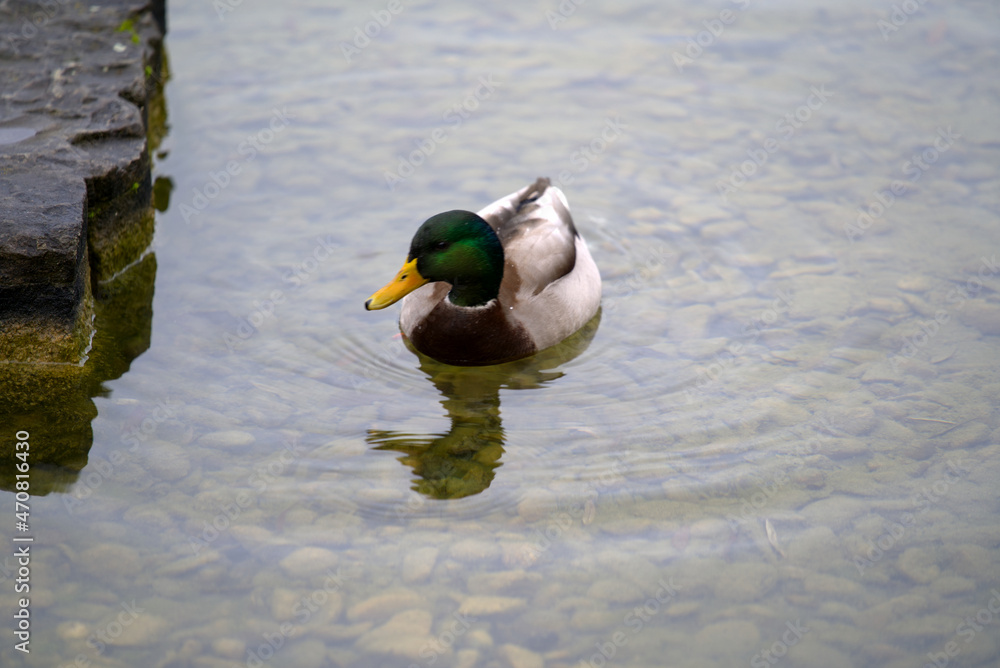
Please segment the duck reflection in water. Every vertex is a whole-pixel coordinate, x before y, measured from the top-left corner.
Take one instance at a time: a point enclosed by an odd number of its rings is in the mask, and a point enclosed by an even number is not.
[[[477,494],[489,487],[501,462],[506,438],[501,419],[500,389],[538,389],[566,375],[566,370],[557,370],[587,349],[597,330],[601,315],[599,311],[582,329],[562,342],[530,357],[498,365],[483,367],[458,367],[440,363],[418,352],[406,341],[407,347],[419,357],[421,369],[443,396],[442,403],[451,422],[450,431],[442,434],[421,435],[373,429],[369,430],[366,442],[378,450],[390,450],[404,453],[398,460],[412,468],[416,476],[412,489],[432,498],[455,499]]]

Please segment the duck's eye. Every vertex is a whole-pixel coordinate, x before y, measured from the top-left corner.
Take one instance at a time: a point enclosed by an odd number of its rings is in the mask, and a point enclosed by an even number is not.
[[[435,243],[434,248],[437,250],[443,250],[447,248],[448,248],[449,244],[447,241],[439,241]]]

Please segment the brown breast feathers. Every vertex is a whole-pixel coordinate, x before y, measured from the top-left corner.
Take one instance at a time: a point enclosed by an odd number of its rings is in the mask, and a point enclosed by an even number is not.
[[[534,342],[521,324],[509,318],[499,300],[494,300],[484,307],[472,308],[456,307],[444,298],[411,332],[411,341],[420,352],[444,363],[456,365],[483,365],[494,364],[521,358],[537,352]]]

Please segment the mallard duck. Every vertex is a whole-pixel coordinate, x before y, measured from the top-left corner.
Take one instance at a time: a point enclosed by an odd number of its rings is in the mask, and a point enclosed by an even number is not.
[[[399,323],[402,332],[419,352],[446,364],[469,366],[496,364],[522,358],[562,341],[585,325],[597,312],[601,298],[601,277],[586,244],[574,226],[564,194],[545,177],[489,205],[477,213],[459,210],[437,214],[425,221],[413,236],[407,261],[392,281],[372,295],[365,303],[366,310],[383,309],[404,297]]]

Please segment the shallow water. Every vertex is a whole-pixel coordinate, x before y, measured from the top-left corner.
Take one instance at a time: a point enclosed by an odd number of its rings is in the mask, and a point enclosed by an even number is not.
[[[1000,296],[996,44],[1000,14],[991,3],[924,4],[893,16],[893,4],[691,3],[671,6],[507,3],[490,9],[404,2],[339,10],[320,3],[223,3],[176,2],[170,6],[168,124],[156,172],[174,183],[169,204],[157,220],[152,324],[146,349],[96,396],[87,466],[32,502],[34,640],[31,657],[0,647],[2,665],[183,666],[811,666],[995,666],[1000,654],[1000,527],[996,491],[1000,476]],[[485,369],[453,369],[413,355],[399,340],[394,311],[364,312],[364,300],[396,273],[417,224],[438,210],[481,207],[544,174],[562,187],[605,280],[600,320],[566,344],[526,361]],[[341,48],[375,19],[388,21],[348,62]],[[4,571],[3,617],[15,606]]]

